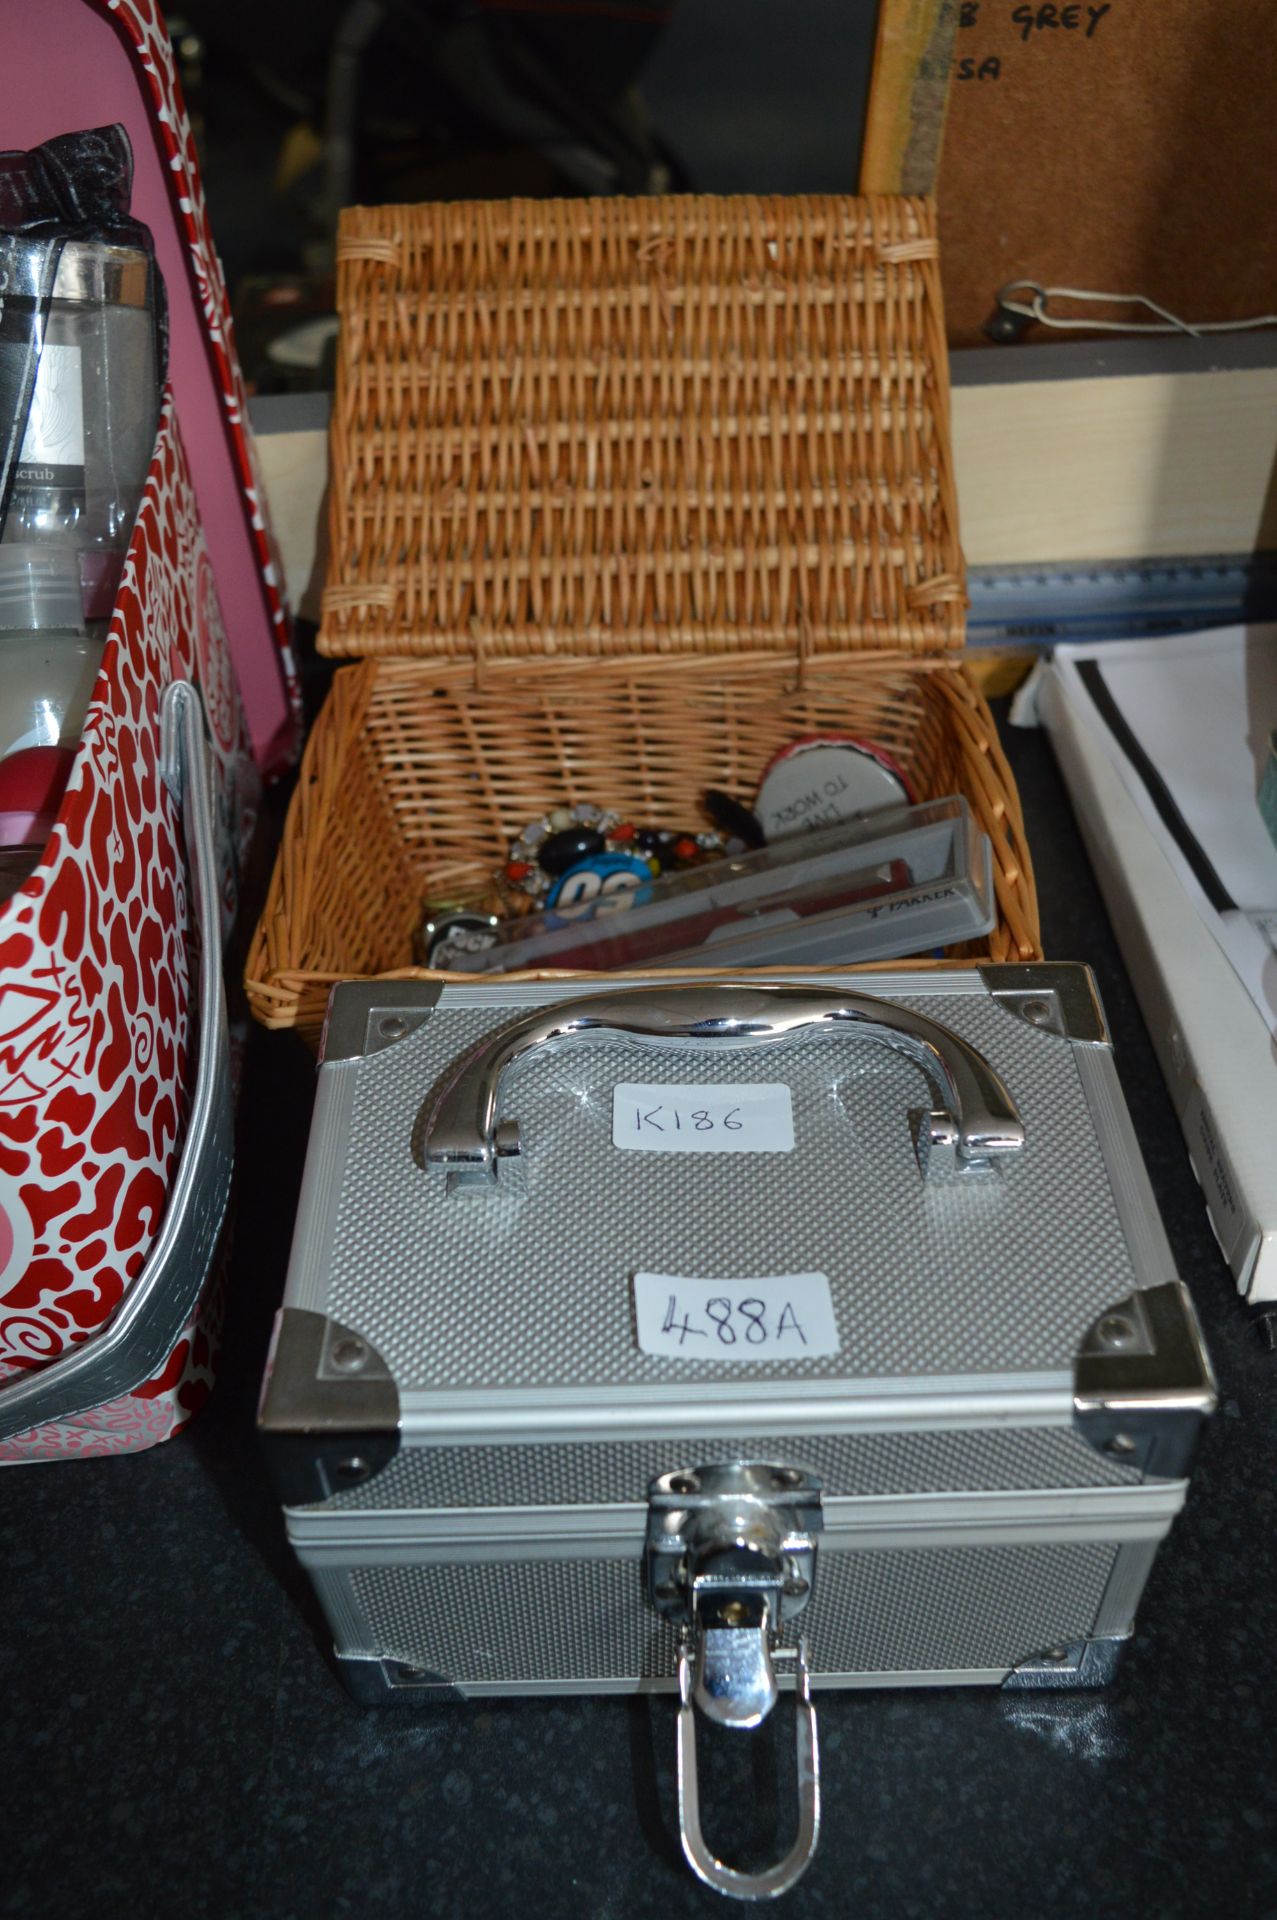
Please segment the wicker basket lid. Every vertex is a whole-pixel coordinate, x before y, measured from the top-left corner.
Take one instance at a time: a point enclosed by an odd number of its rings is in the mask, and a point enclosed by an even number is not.
[[[703,656],[938,656],[962,648],[965,601],[949,430],[947,366],[933,206],[919,199],[669,197],[352,208],[342,215],[338,247],[341,335],[332,430],[331,553],[319,646],[328,655],[396,655],[485,662]]]

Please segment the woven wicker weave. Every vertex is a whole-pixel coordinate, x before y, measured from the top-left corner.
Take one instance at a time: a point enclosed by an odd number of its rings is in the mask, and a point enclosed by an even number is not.
[[[987,707],[962,665],[926,670],[813,672],[799,691],[791,670],[768,666],[729,680],[711,664],[673,675],[584,675],[574,692],[539,681],[482,695],[471,691],[468,670],[427,669],[417,662],[368,662],[340,671],[310,742],[246,972],[255,1015],[268,1026],[296,1026],[314,1041],[321,1027],[329,989],[338,979],[389,974],[413,978],[411,939],[427,897],[458,897],[483,888],[513,834],[553,799],[596,799],[641,819],[696,820],[698,795],[707,782],[747,794],[771,753],[798,735],[833,730],[873,737],[897,755],[923,798],[964,791],[992,841],[1000,924],[967,954],[1006,961],[1041,958],[1034,886],[1018,803]]]
[[[330,564],[319,645],[324,653],[527,659],[529,655],[601,656],[872,652],[932,655],[962,646],[964,597],[947,418],[947,372],[933,207],[910,199],[674,197],[353,208],[341,216],[337,294],[343,322],[333,417]]]
[[[960,658],[965,604],[948,433],[947,374],[932,208],[924,201],[690,199],[355,209],[343,215],[339,244],[340,359],[332,432],[332,557],[320,645],[329,653],[372,656],[339,673],[311,738],[246,973],[250,1002],[261,1021],[318,1036],[331,984],[346,977],[413,975],[411,941],[426,902],[482,893],[516,832],[552,805],[590,800],[652,823],[694,824],[708,783],[748,797],[771,754],[799,735],[833,731],[876,739],[904,764],[920,799],[963,792],[993,844],[999,922],[987,940],[950,958],[1040,959],[1036,898],[1019,806],[990,714]]]

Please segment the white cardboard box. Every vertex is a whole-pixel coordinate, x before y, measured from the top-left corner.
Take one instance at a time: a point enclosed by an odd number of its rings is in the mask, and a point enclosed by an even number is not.
[[[1230,962],[1207,928],[1109,759],[1090,716],[1068,692],[1057,670],[1048,666],[1041,678],[1037,705],[1068,785],[1083,836],[1177,1112],[1217,1239],[1242,1293],[1252,1301],[1277,1300],[1277,1060],[1267,1027]]]

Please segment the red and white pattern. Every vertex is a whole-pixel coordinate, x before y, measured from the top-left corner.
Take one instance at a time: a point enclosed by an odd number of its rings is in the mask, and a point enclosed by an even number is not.
[[[185,867],[177,812],[159,773],[159,709],[163,689],[179,675],[199,683],[211,734],[224,923],[234,915],[238,866],[255,824],[260,787],[171,392],[166,392],[157,445],[118,595],[103,664],[56,827],[39,868],[0,912],[0,1378],[40,1367],[101,1329],[144,1264],[165,1207],[186,1119],[191,986]],[[216,384],[293,719],[294,747],[300,736],[300,700],[278,558],[269,532],[220,262],[212,242],[192,137],[158,0],[85,0],[89,10],[115,22],[139,72],[168,167],[173,221],[190,255]],[[193,1318],[158,1375],[112,1403],[0,1443],[0,1463],[133,1451],[167,1438],[186,1423],[211,1388],[221,1318],[222,1274],[215,1264]]]
[[[132,47],[153,102],[154,117],[171,173],[175,219],[183,234],[192,263],[213,364],[225,412],[294,722],[294,748],[300,744],[301,720],[300,686],[291,646],[289,617],[282,591],[282,565],[264,508],[264,491],[253,439],[247,429],[248,401],[234,345],[232,316],[221,265],[211,234],[192,132],[182,97],[170,39],[157,0],[89,0],[113,17]]]
[[[177,676],[200,682],[210,711],[225,908],[233,911],[236,867],[254,823],[260,785],[228,661],[220,611],[170,397],[166,397],[158,442],[120,587],[103,664],[59,818],[42,863],[0,914],[0,1375],[42,1364],[100,1329],[139,1272],[161,1219],[184,1124],[190,986],[185,866],[179,821],[159,768],[159,707],[163,688]],[[188,1417],[211,1383],[212,1331],[200,1315],[157,1378],[111,1406],[0,1446],[0,1460],[131,1449],[165,1437]]]
[[[0,1448],[0,1464],[137,1452],[176,1435],[199,1409],[211,1390],[217,1361],[222,1315],[222,1273],[220,1267],[205,1291],[196,1314],[160,1374],[131,1393],[87,1411],[72,1420],[49,1424],[32,1430]]]

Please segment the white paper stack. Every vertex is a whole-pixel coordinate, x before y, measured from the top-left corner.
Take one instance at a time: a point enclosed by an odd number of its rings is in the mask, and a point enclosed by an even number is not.
[[[1277,853],[1255,805],[1270,733],[1277,724],[1277,627],[1251,627],[1154,640],[1062,646],[1040,678],[1037,706],[1070,789],[1080,825],[1175,1104],[1217,1236],[1240,1289],[1253,1300],[1277,1299]]]

